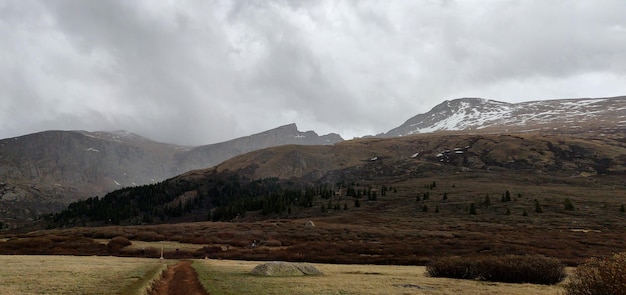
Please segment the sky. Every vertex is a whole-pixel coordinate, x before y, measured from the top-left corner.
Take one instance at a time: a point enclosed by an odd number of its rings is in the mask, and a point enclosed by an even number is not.
[[[303,1],[119,0],[0,0],[0,139],[48,130],[129,131],[158,141],[186,145],[210,144],[256,133],[295,122],[301,131],[315,130],[318,134],[338,133],[346,139],[385,132],[444,101],[464,97],[479,97],[514,103],[532,100],[620,96],[626,94],[626,1],[620,0],[480,0]]]

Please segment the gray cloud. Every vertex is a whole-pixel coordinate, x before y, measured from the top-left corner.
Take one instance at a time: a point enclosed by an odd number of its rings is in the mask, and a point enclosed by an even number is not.
[[[414,115],[428,110],[445,99],[473,96],[512,101],[568,97],[598,97],[626,94],[626,21],[621,15],[626,9],[624,1],[396,1],[196,1],[176,2],[154,1],[60,1],[8,1],[0,4],[0,98],[0,138],[50,129],[129,130],[156,140],[184,144],[206,144],[242,136],[294,122],[303,130],[313,129],[320,133],[337,132],[348,138],[387,131]]]

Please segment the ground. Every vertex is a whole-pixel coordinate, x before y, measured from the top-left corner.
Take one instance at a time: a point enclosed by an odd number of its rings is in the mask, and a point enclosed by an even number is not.
[[[149,294],[152,295],[204,295],[208,294],[203,288],[198,279],[196,272],[191,266],[191,261],[185,260],[173,265],[169,266],[163,275],[163,276],[156,284]]]

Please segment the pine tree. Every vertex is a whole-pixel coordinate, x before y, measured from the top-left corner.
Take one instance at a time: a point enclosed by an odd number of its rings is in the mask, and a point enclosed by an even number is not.
[[[490,198],[488,193],[485,198],[484,203],[485,207],[489,207],[491,204]]]
[[[344,203],[344,207],[343,208],[344,210],[348,210],[348,206],[347,203]]]
[[[428,206],[427,205],[423,205],[422,210],[422,212],[428,212]]]
[[[568,211],[574,211],[575,209],[574,205],[573,204],[569,198],[566,198],[563,203],[564,205],[564,209]]]
[[[509,191],[507,190],[505,193],[505,200],[506,202],[510,202],[511,200],[511,195]]]
[[[525,208],[522,214],[522,216],[528,216],[528,214]]]
[[[509,208],[507,208],[505,215],[511,215],[511,212]]]
[[[421,199],[419,193],[416,197],[416,202],[419,202]]]
[[[543,211],[541,207],[541,205],[540,205],[538,200],[536,200],[535,203],[535,212],[538,213],[543,213]]]
[[[625,211],[626,213],[626,209],[624,205],[622,204],[620,208],[620,212],[624,213]]]
[[[476,208],[474,203],[472,203],[470,204],[469,213],[471,215],[476,215]]]
[[[439,213],[440,211],[439,210],[439,206],[437,205],[435,209],[435,213]]]
[[[354,207],[356,208],[360,207],[360,203],[358,198],[357,197],[354,201]]]
[[[443,198],[443,200],[447,200],[448,198],[448,194],[446,193],[448,192],[444,193]]]

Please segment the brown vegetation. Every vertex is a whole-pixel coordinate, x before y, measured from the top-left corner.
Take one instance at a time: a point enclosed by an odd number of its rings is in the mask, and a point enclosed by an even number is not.
[[[120,247],[115,254],[104,244],[91,239],[112,239],[119,236],[132,241],[172,241],[198,245],[195,249],[166,249],[165,257],[303,261],[339,263],[427,264],[436,256],[491,256],[536,254],[557,258],[568,265],[576,265],[591,257],[606,256],[626,247],[624,220],[626,216],[620,209],[626,202],[626,187],[623,176],[624,143],[620,134],[579,138],[574,135],[452,135],[446,136],[427,135],[395,139],[356,140],[329,147],[303,147],[289,146],[256,152],[256,156],[266,158],[268,164],[261,170],[255,170],[253,155],[241,156],[218,169],[252,169],[249,176],[277,171],[290,162],[285,152],[307,166],[293,176],[294,181],[320,181],[343,189],[329,200],[316,197],[311,208],[295,207],[288,213],[263,215],[259,212],[249,212],[228,222],[194,222],[173,224],[68,228],[22,233],[6,234],[7,242],[0,242],[0,254],[91,254],[154,257],[160,256],[160,248]],[[354,198],[345,194],[347,186],[378,189],[384,185],[395,188],[384,196],[379,194],[377,200],[359,199],[360,207],[354,206]],[[465,154],[449,156],[450,162],[441,162],[436,156],[441,150],[467,147]],[[329,203],[346,205],[347,209],[320,210]],[[202,179],[204,171],[195,171],[185,177]],[[417,151],[422,151],[417,159],[408,158]],[[316,226],[304,226],[311,219]],[[257,239],[258,247],[249,247]],[[377,161],[370,161],[371,156],[378,156]],[[273,159],[272,152],[282,156]]]
[[[565,285],[566,295],[592,295],[611,294],[615,295],[626,294],[626,251],[609,257],[605,259],[593,258],[589,260],[582,265],[578,267]]]
[[[496,282],[519,283],[545,284],[547,285],[560,283],[566,277],[565,268],[558,259],[537,255],[506,255],[504,256],[460,257],[448,257],[435,260],[427,266],[427,272],[433,277],[443,277],[463,279],[472,279]]]

